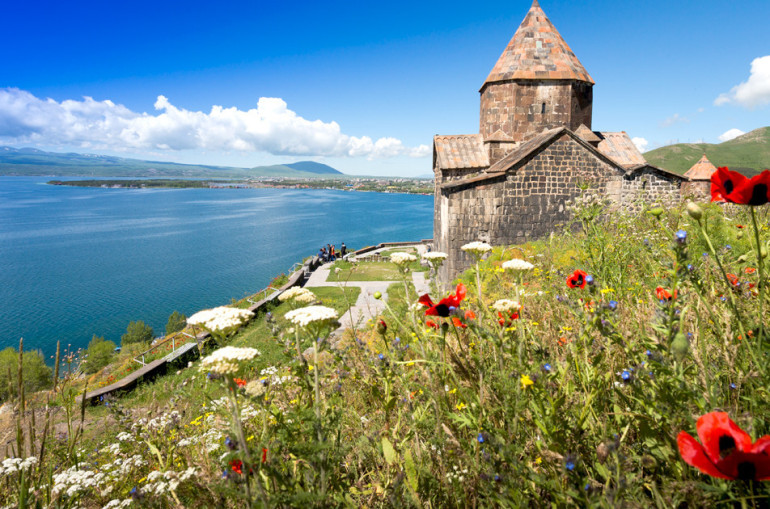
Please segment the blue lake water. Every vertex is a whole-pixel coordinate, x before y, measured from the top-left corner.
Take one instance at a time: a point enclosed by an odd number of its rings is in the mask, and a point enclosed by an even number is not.
[[[273,278],[329,242],[338,246],[344,241],[350,250],[380,242],[416,240],[433,237],[433,196],[316,190],[250,189],[177,189],[143,190],[84,188],[46,185],[48,177],[0,177],[0,349],[16,345],[23,336],[26,348],[40,348],[47,356],[54,353],[57,339],[76,348],[86,346],[94,333],[118,343],[130,320],[144,320],[161,335],[169,315],[175,310],[189,315],[201,309],[229,303],[232,298],[241,298],[266,287]]]

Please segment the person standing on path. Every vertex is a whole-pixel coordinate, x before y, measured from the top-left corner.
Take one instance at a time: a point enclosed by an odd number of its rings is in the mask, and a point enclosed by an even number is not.
[[[346,246],[344,242],[341,243],[340,251],[340,255],[343,260],[346,255],[347,251],[347,250]]]

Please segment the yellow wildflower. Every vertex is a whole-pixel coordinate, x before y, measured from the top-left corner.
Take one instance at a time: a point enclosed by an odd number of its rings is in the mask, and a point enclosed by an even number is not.
[[[526,389],[529,386],[533,385],[534,381],[528,376],[530,375],[522,375],[521,377],[521,381],[522,389]]]
[[[458,403],[455,408],[459,411],[462,411],[467,405],[463,403]]]

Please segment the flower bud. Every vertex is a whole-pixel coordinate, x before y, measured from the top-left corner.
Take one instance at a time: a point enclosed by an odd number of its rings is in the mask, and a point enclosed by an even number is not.
[[[700,206],[699,206],[693,202],[688,202],[686,209],[688,214],[694,219],[699,222],[702,217],[703,211]]]
[[[658,218],[663,214],[664,210],[662,207],[657,207],[650,210],[649,209],[649,213],[655,217]]]
[[[382,297],[382,293],[378,291],[374,292],[373,296],[376,300],[380,300]]]
[[[682,361],[689,351],[689,342],[687,338],[683,333],[679,332],[674,338],[671,344],[671,351],[674,356],[678,361]]]

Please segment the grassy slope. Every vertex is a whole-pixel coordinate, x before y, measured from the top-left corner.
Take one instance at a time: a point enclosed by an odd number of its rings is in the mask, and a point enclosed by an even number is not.
[[[644,157],[650,163],[682,175],[705,154],[716,167],[727,166],[734,170],[740,171],[748,175],[752,175],[762,170],[770,167],[770,126],[754,130],[735,139],[718,144],[677,144],[659,148],[645,153]]]

